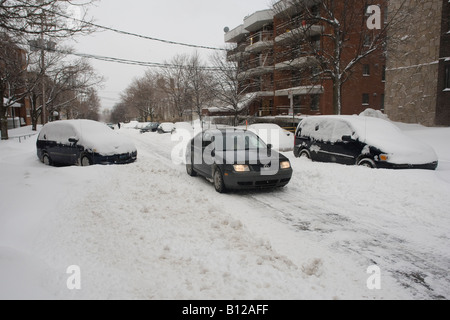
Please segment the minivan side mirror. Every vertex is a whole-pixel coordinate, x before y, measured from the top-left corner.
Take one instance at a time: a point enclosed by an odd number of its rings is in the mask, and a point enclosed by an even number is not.
[[[75,144],[78,142],[78,139],[77,139],[73,137],[72,137],[68,139],[69,142]]]
[[[342,136],[342,141],[347,142],[351,142],[355,140],[351,137],[353,136],[349,136],[350,135],[346,136]]]
[[[267,147],[268,151],[269,150],[273,149],[273,145],[272,144],[268,144]]]

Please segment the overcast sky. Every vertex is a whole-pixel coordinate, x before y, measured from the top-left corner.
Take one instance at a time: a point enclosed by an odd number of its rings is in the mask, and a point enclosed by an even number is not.
[[[224,47],[224,27],[234,28],[243,23],[244,17],[257,11],[269,8],[273,0],[104,0],[100,0],[89,11],[89,15],[94,17],[96,24],[151,37],[192,44],[215,47]],[[161,63],[165,61],[170,61],[176,54],[193,53],[196,49],[162,43],[123,35],[109,31],[101,31],[90,36],[78,37],[76,43],[72,45],[76,52],[126,59]],[[131,83],[134,78],[142,76],[147,68],[140,66],[124,65],[115,63],[91,60],[91,64],[106,80],[104,87],[99,90],[103,108],[110,108],[118,102],[120,93]],[[212,54],[211,50],[197,49],[205,59]]]

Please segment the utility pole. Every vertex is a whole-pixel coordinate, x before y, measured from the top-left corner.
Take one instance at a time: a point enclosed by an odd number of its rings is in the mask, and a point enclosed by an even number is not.
[[[45,15],[44,10],[42,10],[41,17],[41,36],[40,40],[41,50],[41,57],[42,79],[42,113],[43,123],[41,124],[45,125],[46,123],[46,101],[45,90],[46,92],[45,83],[45,53],[44,26],[44,21]]]

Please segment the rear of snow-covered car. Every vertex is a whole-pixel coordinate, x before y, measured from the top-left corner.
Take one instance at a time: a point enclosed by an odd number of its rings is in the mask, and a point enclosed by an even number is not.
[[[360,116],[315,116],[304,119],[297,128],[294,152],[295,156],[306,156],[315,161],[332,162],[350,165],[361,165],[374,168],[410,169],[428,169],[435,170],[438,165],[438,159],[434,150],[426,144],[408,137],[396,126],[388,121],[376,118]]]
[[[58,164],[73,165],[77,164],[85,166],[96,164],[124,164],[134,162],[137,158],[137,150],[133,143],[127,138],[112,130],[104,124],[95,121],[87,120],[64,120],[48,123],[42,128],[37,141],[37,154],[40,160],[47,164]]]
[[[157,132],[160,133],[170,133],[175,129],[175,125],[174,123],[166,122],[162,122],[158,127]]]
[[[283,152],[292,151],[294,142],[294,135],[290,132],[282,128],[278,124],[264,123],[259,124],[253,124],[248,127],[248,130],[251,131],[260,137],[266,144],[270,144],[275,150]]]

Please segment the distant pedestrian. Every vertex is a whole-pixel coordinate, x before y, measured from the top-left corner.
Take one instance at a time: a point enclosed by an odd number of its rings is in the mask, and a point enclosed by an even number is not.
[[[118,129],[122,128],[121,127],[120,121],[118,124]]]

